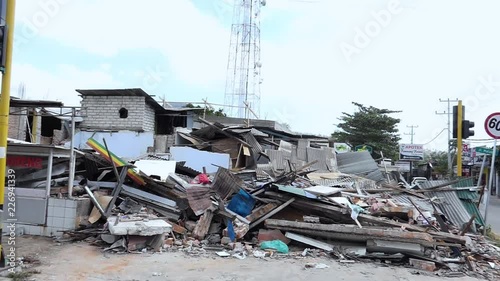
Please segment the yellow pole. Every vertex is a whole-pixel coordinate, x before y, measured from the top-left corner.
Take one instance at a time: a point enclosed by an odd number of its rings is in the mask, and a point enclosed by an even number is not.
[[[463,116],[462,105],[462,101],[460,100],[458,101],[457,116],[457,125],[456,123],[457,129],[457,177],[461,177],[462,175],[462,151],[463,147],[462,142],[462,124]]]
[[[15,17],[15,8],[16,0],[7,0],[6,9],[6,17],[5,21],[7,28],[7,33],[3,36],[7,36],[6,45],[6,52],[5,68],[2,76],[2,80],[0,100],[0,207],[3,210],[5,191],[6,165],[8,129],[8,121],[10,109],[10,95],[12,63],[14,27]],[[0,252],[3,258],[4,257],[2,244],[0,235]],[[0,234],[3,227],[3,218],[0,218]]]
[[[37,136],[38,130],[37,132],[38,124],[38,120],[37,115],[36,108],[33,108],[32,116],[33,116],[32,122],[31,135],[31,142],[33,143],[37,143]]]

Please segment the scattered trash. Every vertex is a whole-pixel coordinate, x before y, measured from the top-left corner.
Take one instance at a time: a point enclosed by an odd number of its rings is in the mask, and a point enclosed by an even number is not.
[[[256,250],[254,251],[253,252],[253,256],[256,258],[262,258],[266,257],[266,253],[262,251]]]
[[[128,161],[115,155],[104,139],[89,138],[86,144],[94,150],[78,151],[79,184],[73,189],[72,196],[88,203],[89,211],[78,216],[79,227],[61,232],[66,240],[84,241],[100,246],[105,252],[126,253],[133,252],[140,253],[178,250],[194,256],[216,254],[221,257],[232,257],[242,260],[250,256],[255,258],[282,257],[278,253],[299,258],[309,256],[329,256],[343,263],[371,260],[386,264],[411,266],[415,269],[438,273],[444,276],[460,273],[499,280],[499,249],[478,232],[485,227],[477,206],[482,190],[474,185],[472,179],[434,181],[430,180],[409,185],[394,166],[390,173],[375,161],[368,151],[337,153],[326,138],[298,135],[262,124],[230,126],[200,118],[198,129],[172,131],[173,148],[170,157],[165,159],[153,153]],[[66,175],[67,162],[62,161],[54,164],[52,180],[59,183]],[[67,187],[53,186],[51,190],[52,198],[64,198],[69,192]],[[320,263],[307,263],[306,268],[324,269],[330,266]],[[29,182],[40,180],[35,172]],[[299,248],[296,253],[289,251],[300,245],[307,249]]]
[[[322,263],[306,263],[305,268],[308,268],[323,269],[331,267],[327,265]]]
[[[276,252],[287,254],[289,250],[287,245],[283,242],[280,240],[275,240],[271,241],[268,241],[262,242],[260,248],[264,250],[268,249],[272,249],[278,251]]]
[[[227,252],[217,252],[216,254],[221,257],[228,257],[232,255]]]

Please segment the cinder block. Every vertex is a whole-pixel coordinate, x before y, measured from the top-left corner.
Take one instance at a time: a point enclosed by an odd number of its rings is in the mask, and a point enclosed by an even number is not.
[[[46,225],[52,227],[53,225],[53,221],[54,217],[52,216],[48,216],[47,218]]]
[[[32,235],[33,229],[32,231],[32,226],[30,225],[22,225],[24,232],[24,233],[28,235]],[[5,227],[4,228],[5,230]]]
[[[63,199],[53,198],[54,202],[53,201],[53,206],[58,207],[65,207],[65,199]]]
[[[63,206],[61,207],[54,207],[53,216],[53,217],[64,218],[65,214],[65,207]]]
[[[48,201],[48,205],[51,206],[55,206],[55,202],[56,198],[49,198]]]
[[[30,235],[35,235],[39,236],[43,234],[42,233],[43,227],[41,226],[30,226],[30,231],[31,231]]]
[[[62,218],[54,217],[53,220],[52,227],[55,228],[63,228],[64,226],[64,218]]]
[[[54,212],[55,208],[54,206],[49,205],[47,211],[47,217],[52,217],[54,216]]]
[[[66,230],[72,230],[76,228],[76,222],[75,218],[71,219],[70,218],[66,218],[65,217],[64,222],[63,228]]]
[[[77,205],[77,202],[75,200],[67,199],[65,203],[65,207],[68,208],[72,208],[76,209]]]
[[[40,235],[48,237],[52,237],[53,236],[52,232],[53,234],[53,228],[51,227],[45,227],[41,229],[41,233]]]
[[[64,218],[68,218],[73,219],[76,217],[76,205],[75,208],[65,208]]]

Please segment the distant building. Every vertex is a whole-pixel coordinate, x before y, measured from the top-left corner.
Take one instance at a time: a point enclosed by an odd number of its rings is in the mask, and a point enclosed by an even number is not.
[[[52,144],[59,145],[66,139],[70,138],[69,133],[71,117],[71,109],[63,108],[63,103],[58,101],[36,100],[29,100],[12,97],[10,101],[10,108],[8,138],[32,143],[45,144]],[[75,123],[81,121],[81,118],[76,118]]]
[[[76,147],[82,149],[88,149],[86,142],[91,136],[101,142],[105,138],[110,150],[122,158],[134,158],[152,152],[166,153],[175,141],[175,128],[179,127],[191,129],[193,125],[194,108],[165,108],[143,90],[139,88],[132,89],[106,89],[76,90],[82,98],[81,105],[81,113],[84,121],[78,126],[79,132],[75,137]]]

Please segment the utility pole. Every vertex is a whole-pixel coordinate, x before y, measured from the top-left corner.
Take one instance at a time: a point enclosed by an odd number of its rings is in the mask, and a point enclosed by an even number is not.
[[[462,154],[463,150],[462,133],[462,128],[463,112],[462,102],[460,99],[458,102],[458,112],[457,133],[457,177],[461,177],[462,175]]]
[[[415,135],[414,130],[416,128],[418,128],[418,125],[407,125],[407,127],[411,129],[410,134],[404,133],[406,135],[410,135],[411,137],[411,144],[413,144],[413,136]],[[408,178],[408,182],[411,182],[411,180],[413,176],[413,162],[414,161],[410,160],[410,173]]]
[[[451,103],[454,102],[458,102],[458,99],[452,100],[451,101],[448,97],[446,100],[442,99],[439,99],[440,102],[445,102],[449,105],[447,111],[443,112],[436,112],[437,115],[442,115],[446,114],[448,117],[447,127],[448,131],[448,142],[447,146],[448,150],[447,152],[448,170],[449,175],[452,176],[453,166],[451,154],[451,121],[450,117],[453,113],[451,109]]]
[[[10,107],[10,97],[12,62],[13,46],[15,8],[16,0],[3,0],[1,1],[0,9],[6,7],[5,20],[5,26],[2,28],[3,32],[2,37],[6,40],[2,40],[5,46],[2,43],[2,61],[5,62],[2,76],[2,80],[0,102],[0,205],[1,213],[0,234],[2,233],[2,228],[4,220],[3,209],[5,193],[6,173],[7,144]],[[3,251],[3,244],[1,240],[2,235],[0,235],[0,240],[1,267],[5,266],[5,257]],[[8,179],[12,179],[10,175]]]
[[[407,127],[411,129],[410,133],[409,134],[405,133],[405,135],[410,135],[411,137],[411,144],[413,144],[413,136],[415,135],[414,130],[416,128],[418,128],[418,125],[407,125]]]

